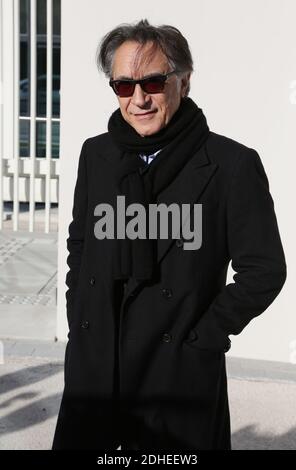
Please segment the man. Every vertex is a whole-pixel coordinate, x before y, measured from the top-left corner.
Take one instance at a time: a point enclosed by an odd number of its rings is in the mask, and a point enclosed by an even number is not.
[[[106,73],[120,106],[109,119],[107,132],[86,140],[82,147],[74,196],[73,215],[68,237],[67,312],[69,330],[65,361],[65,385],[54,438],[53,449],[108,449],[169,450],[231,449],[225,354],[230,348],[229,335],[238,335],[252,319],[262,313],[278,295],[286,279],[286,264],[267,178],[258,153],[245,145],[210,131],[202,111],[188,95],[193,64],[187,41],[177,29],[171,26],[154,27],[145,20],[133,25],[121,25],[106,35],[99,46],[98,65]],[[138,204],[147,209],[151,203],[168,207],[172,204],[196,206],[202,204],[202,216],[197,227],[203,241],[198,249],[185,249],[185,223],[182,218],[179,237],[115,237],[112,222],[108,229],[109,237],[101,238],[103,208],[117,208],[118,197],[123,197],[127,205]],[[230,260],[235,273],[233,282],[225,286],[227,270]],[[123,215],[118,213],[117,225],[121,224]],[[137,221],[147,222],[145,215]]]

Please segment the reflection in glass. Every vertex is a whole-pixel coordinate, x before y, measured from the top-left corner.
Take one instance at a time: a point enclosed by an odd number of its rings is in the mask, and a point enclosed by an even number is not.
[[[39,158],[46,158],[46,121],[36,121],[36,156]],[[51,158],[59,158],[59,154],[60,122],[58,121],[52,121],[52,149]]]
[[[46,21],[47,21],[46,8],[46,0],[38,0],[37,3],[37,35],[46,35],[46,30],[47,26]]]
[[[53,117],[60,117],[60,62],[61,40],[61,25],[60,27],[61,19],[61,9],[60,0],[53,0],[53,65],[53,80],[52,87],[53,91],[52,102],[52,113]]]
[[[60,122],[58,121],[53,121],[52,124],[52,158],[59,158],[59,151],[60,133]]]
[[[46,71],[47,73],[46,42],[46,21],[47,17],[46,6],[46,0],[39,0],[37,3],[37,94],[36,98],[37,102],[37,117],[46,117],[46,86],[47,78]]]
[[[36,157],[38,158],[42,158],[46,157],[46,121],[37,121],[36,124]]]
[[[20,145],[20,157],[29,157],[30,155],[30,120],[24,119],[20,119],[19,121],[19,125]]]
[[[20,91],[20,116],[30,116],[30,0],[20,0]]]

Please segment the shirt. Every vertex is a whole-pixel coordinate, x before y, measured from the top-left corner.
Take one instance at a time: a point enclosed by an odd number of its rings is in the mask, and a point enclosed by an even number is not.
[[[161,149],[157,151],[153,154],[149,155],[142,154],[138,155],[147,163],[150,164],[155,157],[162,149]]]

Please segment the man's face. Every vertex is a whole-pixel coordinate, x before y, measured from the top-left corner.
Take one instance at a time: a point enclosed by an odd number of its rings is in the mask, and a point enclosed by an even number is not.
[[[163,92],[154,94],[148,94],[142,90],[140,84],[136,84],[134,94],[129,97],[121,97],[117,96],[123,118],[143,137],[156,133],[166,126],[178,108],[181,99],[185,94],[190,74],[187,74],[182,77],[172,74],[167,79]],[[157,49],[149,62],[141,60],[137,68],[135,66],[135,56],[139,43],[132,41],[126,41],[117,49],[114,56],[112,76],[113,80],[123,78],[140,79],[152,74],[164,74],[170,72],[172,69],[166,57],[161,50]],[[151,46],[151,43],[145,45],[144,51]]]

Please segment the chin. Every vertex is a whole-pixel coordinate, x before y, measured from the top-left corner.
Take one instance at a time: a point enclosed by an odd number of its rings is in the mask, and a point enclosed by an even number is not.
[[[156,131],[153,129],[136,129],[137,132],[142,136],[148,136],[154,134]]]
[[[160,131],[162,127],[162,126],[157,125],[159,126],[136,126],[134,127],[137,132],[141,135],[144,136],[152,135]]]

